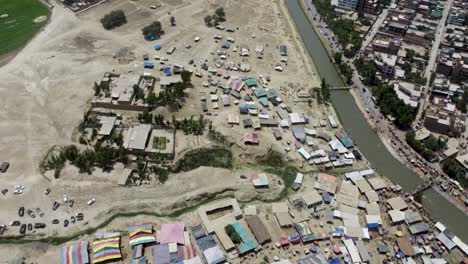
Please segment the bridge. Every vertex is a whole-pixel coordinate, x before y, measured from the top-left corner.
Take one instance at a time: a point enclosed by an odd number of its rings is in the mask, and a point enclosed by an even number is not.
[[[352,88],[348,86],[344,87],[331,87],[328,89],[333,90],[349,90]]]
[[[416,187],[412,192],[409,193],[413,196],[419,193],[423,192],[428,189],[432,187],[433,186],[433,182],[431,181],[429,182],[428,182],[421,184],[417,186]]]

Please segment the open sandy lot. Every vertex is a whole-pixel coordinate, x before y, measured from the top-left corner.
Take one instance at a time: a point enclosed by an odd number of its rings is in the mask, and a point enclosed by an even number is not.
[[[6,195],[1,196],[0,223],[16,220],[18,207],[34,208],[39,207],[47,214],[41,220],[49,225],[43,234],[30,234],[35,237],[68,235],[98,224],[112,212],[148,210],[164,214],[189,206],[207,197],[222,195],[235,195],[238,199],[245,200],[263,196],[274,197],[282,188],[274,183],[266,193],[255,192],[250,182],[240,179],[238,175],[255,173],[255,169],[248,167],[232,171],[209,168],[202,168],[189,172],[171,176],[166,184],[127,188],[117,187],[115,176],[123,169],[119,166],[111,173],[96,172],[92,175],[82,175],[73,167],[66,167],[59,179],[51,181],[39,173],[38,164],[51,146],[73,144],[73,134],[82,117],[92,95],[92,84],[101,78],[104,72],[110,71],[143,74],[142,59],[143,54],[157,55],[152,47],[157,43],[163,45],[163,52],[167,47],[176,46],[176,52],[169,57],[169,62],[187,65],[192,58],[198,66],[207,59],[214,63],[212,53],[219,49],[220,43],[215,43],[213,37],[216,33],[227,36],[226,32],[204,26],[203,17],[222,5],[226,11],[228,23],[238,28],[232,35],[236,40],[236,44],[243,43],[248,45],[253,53],[256,45],[264,45],[264,60],[259,60],[252,56],[249,60],[253,70],[249,73],[238,73],[242,76],[271,75],[271,86],[277,88],[285,101],[297,111],[319,120],[333,113],[332,109],[297,101],[298,93],[320,85],[320,81],[294,30],[282,1],[207,1],[203,0],[187,1],[163,1],[161,7],[154,11],[148,8],[154,1],[144,0],[138,1],[116,0],[107,2],[77,16],[60,6],[53,8],[50,24],[19,54],[9,63],[0,69],[0,97],[4,98],[0,113],[0,160],[10,161],[11,168],[0,177],[0,187],[10,189]],[[244,146],[240,140],[243,130],[227,126],[226,118],[228,114],[237,111],[235,105],[224,109],[221,105],[217,116],[210,117],[217,130],[226,135],[234,144],[233,149],[240,162],[252,163],[251,155],[262,156],[271,148],[282,152],[298,164],[299,154],[285,154],[286,142],[292,140],[291,132],[286,133],[282,144],[276,143],[270,129],[260,132],[262,137],[260,145],[252,148]],[[194,88],[190,91],[187,103],[181,111],[176,114],[177,118],[196,116],[201,112],[199,98],[201,92],[210,92],[201,85],[207,79],[192,77]],[[114,9],[123,9],[127,15],[128,24],[111,31],[104,30],[98,20],[105,14]],[[146,42],[141,34],[141,28],[156,19],[161,21],[166,33],[158,42]],[[288,62],[282,73],[274,72],[274,65],[280,61],[278,45],[288,45]],[[180,148],[180,152],[211,144],[208,139],[191,137],[186,139],[188,143]],[[61,200],[64,193],[76,200],[73,208],[62,206],[55,212],[51,211],[52,202]],[[120,65],[114,55],[123,48],[134,52],[136,60]],[[64,228],[61,221],[78,212],[85,213],[85,221]],[[25,185],[24,195],[12,195],[16,184]],[[176,19],[177,27],[171,27],[168,20],[172,14]],[[169,121],[172,114],[165,109],[158,109]],[[61,224],[51,227],[50,220],[59,217]],[[85,202],[94,197],[98,201],[89,208]],[[6,234],[18,235],[18,228],[11,228]],[[241,64],[241,57],[232,55],[232,60]],[[193,36],[201,36],[200,42],[193,44]],[[46,187],[52,190],[49,196],[42,194]],[[160,76],[159,70],[152,70],[153,75]],[[193,45],[190,50],[183,47],[189,43]],[[9,248],[1,247],[0,254]],[[255,32],[255,39],[250,36],[251,32]]]

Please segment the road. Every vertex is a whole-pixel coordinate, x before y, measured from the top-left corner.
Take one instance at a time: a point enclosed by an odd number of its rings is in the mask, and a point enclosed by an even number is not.
[[[425,78],[428,80],[424,89],[426,91],[420,99],[420,103],[416,117],[413,123],[414,126],[417,125],[421,118],[431,94],[430,79],[432,72],[434,72],[438,51],[443,35],[445,24],[452,5],[454,0],[447,0],[444,5],[443,15],[439,22],[439,23],[436,29],[436,33],[432,44],[430,56],[425,72]]]

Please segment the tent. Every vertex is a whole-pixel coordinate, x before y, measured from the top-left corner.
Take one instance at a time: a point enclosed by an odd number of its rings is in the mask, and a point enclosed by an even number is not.
[[[86,264],[90,263],[88,253],[88,248],[89,242],[87,241],[82,241],[70,246],[68,246],[62,247],[60,252],[61,258],[61,264]]]
[[[164,72],[166,76],[171,76],[172,75],[171,70],[169,67],[165,67],[163,68],[163,72]]]
[[[185,245],[185,240],[184,235],[185,225],[182,223],[175,223],[173,224],[162,224],[161,226],[160,237],[160,241],[158,241],[162,244],[169,243],[176,243],[181,245]]]
[[[120,236],[116,236],[118,237],[112,237],[108,238],[100,239],[93,241],[93,263],[105,262],[106,261],[116,259],[120,259],[122,258],[120,250]]]
[[[150,62],[144,62],[144,68],[150,68],[150,69],[154,68],[154,63]]]
[[[203,254],[208,264],[215,264],[224,263],[226,260],[222,252],[218,246],[214,246],[216,247],[213,247],[203,251]]]
[[[168,244],[159,244],[161,245],[156,245],[153,249],[153,259],[154,259],[153,263],[156,264],[170,264],[171,262],[171,258]]]
[[[154,47],[155,50],[160,50],[161,49],[161,45],[160,44],[156,44]]]
[[[186,260],[195,258],[197,255],[197,253],[194,247],[190,245],[191,246],[178,246],[178,259],[181,260]]]
[[[153,233],[153,225],[151,224],[140,224],[142,225],[129,226],[127,229],[129,233],[129,242],[132,247],[137,245],[149,243],[152,243],[156,241],[156,239]]]

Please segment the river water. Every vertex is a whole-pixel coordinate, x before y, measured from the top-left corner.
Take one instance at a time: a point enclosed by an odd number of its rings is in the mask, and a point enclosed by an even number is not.
[[[346,130],[365,157],[371,163],[374,170],[386,177],[396,184],[400,184],[404,190],[410,190],[422,182],[418,176],[395,158],[392,155],[386,148],[379,137],[372,129],[366,121],[364,116],[356,104],[352,95],[347,90],[341,91],[332,91],[332,102],[341,122]],[[299,2],[303,0],[287,0],[287,6],[305,46],[316,66],[318,72],[321,78],[325,78],[328,83],[336,87],[341,87],[345,86],[321,42],[305,14]],[[443,197],[432,188],[424,192],[422,203],[435,219],[441,222],[464,241],[468,242],[468,230],[465,225],[468,219],[466,215]]]

